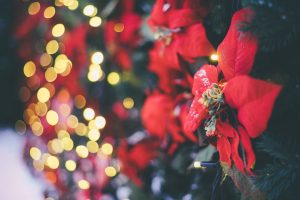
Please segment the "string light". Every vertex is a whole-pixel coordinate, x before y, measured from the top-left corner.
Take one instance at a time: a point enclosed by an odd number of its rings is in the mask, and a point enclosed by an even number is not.
[[[44,11],[44,16],[47,20],[48,19],[52,18],[55,14],[55,7],[51,6],[47,7]]]
[[[76,10],[78,8],[79,4],[77,0],[72,1],[72,4],[69,5],[68,8],[68,9],[72,10]]]
[[[75,106],[79,109],[82,109],[86,104],[86,100],[84,96],[82,95],[76,95],[74,99]]]
[[[101,53],[103,52],[97,52],[93,53],[93,54],[91,58],[91,62],[95,64],[101,64],[103,62],[104,58],[103,54]]]
[[[97,142],[93,141],[88,141],[87,144],[88,151],[91,153],[97,153],[99,149],[99,146]]]
[[[59,45],[57,41],[56,40],[52,40],[48,42],[46,46],[46,50],[48,54],[54,54],[58,51],[59,47]]]
[[[37,98],[40,102],[44,103],[48,101],[50,97],[50,93],[48,89],[44,87],[43,87],[39,89],[37,93]]]
[[[52,29],[52,35],[55,37],[59,37],[63,35],[65,31],[65,28],[63,24],[56,24]]]
[[[59,119],[58,114],[53,110],[49,110],[46,115],[46,119],[48,123],[49,124],[53,126],[57,124]]]
[[[219,57],[219,55],[217,54],[213,54],[210,56],[210,60],[214,61],[218,61]]]
[[[65,151],[71,151],[73,149],[74,145],[73,141],[69,137],[65,137],[61,139],[62,144]]]
[[[112,145],[108,143],[104,143],[101,148],[102,153],[106,155],[111,155],[113,151],[113,146]]]
[[[21,120],[17,120],[15,124],[15,128],[16,132],[20,134],[24,134],[26,131],[26,123],[25,125],[24,121]]]
[[[193,167],[197,169],[201,168],[201,162],[200,161],[196,161],[193,163]]]
[[[109,166],[105,168],[105,174],[109,177],[114,177],[117,173],[116,169],[114,167],[110,166]]]
[[[76,147],[76,152],[79,157],[83,158],[87,158],[89,153],[87,147],[83,146],[84,145],[80,145]]]
[[[116,72],[112,72],[108,74],[107,79],[108,83],[112,85],[115,85],[119,83],[120,79],[120,75]]]
[[[132,98],[128,97],[124,99],[123,102],[123,106],[127,109],[132,109],[134,105],[134,100]]]
[[[56,157],[51,155],[47,157],[46,160],[45,164],[50,168],[53,169],[57,169],[59,166],[59,159]]]
[[[41,7],[39,2],[34,2],[30,4],[28,8],[28,11],[29,15],[33,15],[37,14],[40,10]]]
[[[104,117],[102,116],[97,116],[95,119],[95,124],[98,129],[103,129],[105,127],[106,123],[106,121]]]
[[[99,27],[102,23],[102,19],[100,17],[96,16],[94,17],[92,17],[89,21],[90,26],[95,27]]]
[[[90,185],[89,182],[83,179],[82,179],[78,181],[78,187],[83,190],[85,190],[89,189]]]
[[[91,129],[88,133],[88,138],[92,141],[97,141],[100,137],[100,132],[96,129]]]
[[[65,162],[65,166],[68,171],[75,171],[76,167],[76,162],[72,160],[68,160]]]
[[[40,57],[40,62],[41,66],[46,67],[50,65],[52,61],[52,57],[47,53],[43,53]]]
[[[54,68],[53,67],[49,67],[45,72],[45,78],[48,82],[52,82],[56,80],[57,76],[57,74]]]
[[[31,147],[30,150],[30,155],[33,160],[39,160],[40,159],[42,154],[41,153],[40,149],[39,149],[36,147]]]
[[[95,111],[91,108],[85,108],[83,112],[83,115],[86,120],[92,120],[95,116]]]
[[[34,63],[31,61],[27,61],[29,62],[26,62],[23,68],[24,75],[27,77],[30,77],[34,75],[36,71],[36,67]]]
[[[122,23],[116,23],[114,27],[114,31],[118,33],[123,32],[124,28],[124,24]]]
[[[91,17],[95,16],[97,13],[97,8],[95,6],[91,5],[88,5],[84,7],[83,12],[84,15]]]

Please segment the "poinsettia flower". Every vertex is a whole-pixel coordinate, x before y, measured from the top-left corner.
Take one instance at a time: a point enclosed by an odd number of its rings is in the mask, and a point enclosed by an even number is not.
[[[244,149],[246,154],[246,169],[250,174],[255,162],[255,155],[253,151],[250,138],[259,137],[267,127],[267,124],[272,112],[275,101],[281,90],[281,86],[261,80],[254,79],[247,75],[251,71],[257,48],[257,44],[255,38],[247,33],[243,34],[238,31],[238,24],[246,19],[250,12],[244,9],[239,11],[233,16],[231,25],[228,33],[218,49],[219,56],[221,55],[218,67],[207,65],[203,66],[194,76],[194,83],[192,91],[194,98],[184,126],[185,131],[194,131],[202,124],[206,132],[206,136],[215,140],[215,144],[220,156],[220,161],[226,163],[230,168],[232,160],[240,171],[244,172],[244,164],[239,154],[238,149],[240,143]],[[228,119],[221,119],[221,115],[228,116],[227,109],[237,110],[237,114],[236,118],[237,124],[231,124]],[[226,79],[219,80],[220,69]]]
[[[141,141],[134,145],[133,146],[128,144],[127,142],[123,141],[118,149],[117,154],[118,152],[118,158],[120,159],[121,163],[121,171],[131,179],[136,185],[140,186],[143,184],[139,176],[139,172],[144,169],[148,166],[150,162],[158,156],[159,142],[158,140],[149,138]]]
[[[201,22],[208,12],[207,3],[203,1],[193,1],[189,0],[181,1],[168,1],[158,0],[154,6],[153,10],[150,16],[149,23],[155,33],[155,37],[158,39],[157,44],[159,47],[159,54],[169,66],[175,69],[180,69],[180,65],[178,55],[180,55],[185,60],[191,62],[198,57],[207,56],[211,55],[215,50],[207,38],[205,29]]]

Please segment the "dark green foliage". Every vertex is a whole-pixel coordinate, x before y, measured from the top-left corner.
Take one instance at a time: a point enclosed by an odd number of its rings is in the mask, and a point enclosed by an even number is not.
[[[260,49],[264,51],[274,51],[287,46],[299,40],[300,26],[299,22],[300,18],[300,13],[297,11],[300,5],[298,0],[275,0],[271,1],[257,0],[244,0],[243,3],[246,6],[250,6],[255,12],[255,16],[252,22],[241,28],[245,31],[249,31],[253,33],[258,37],[260,45]]]
[[[267,153],[268,155],[272,157],[272,162],[267,164],[262,170],[258,171],[258,176],[254,178],[255,184],[258,188],[266,194],[270,200],[289,199],[289,200],[296,199],[300,198],[299,192],[297,191],[297,187],[300,177],[300,169],[299,148],[298,141],[290,137],[288,140],[283,136],[271,136],[265,133],[257,144],[257,149],[261,152]]]

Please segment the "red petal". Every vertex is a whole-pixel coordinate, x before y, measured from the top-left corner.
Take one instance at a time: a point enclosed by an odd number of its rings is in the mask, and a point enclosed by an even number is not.
[[[243,127],[239,126],[238,128],[241,140],[241,142],[246,154],[246,163],[247,161],[246,168],[247,170],[251,175],[252,173],[251,169],[254,167],[256,159],[255,156],[252,146],[250,138],[246,131],[245,131]]]
[[[239,170],[244,173],[245,172],[244,169],[244,165],[243,161],[240,156],[239,153],[238,149],[239,147],[239,143],[240,141],[239,136],[237,132],[238,131],[234,131],[234,137],[229,139],[231,144],[232,158],[233,161],[238,170]]]
[[[235,137],[235,130],[230,124],[226,122],[222,122],[221,120],[218,120],[216,124],[216,129],[217,127],[218,134],[220,134],[226,137]]]
[[[181,107],[181,109],[179,117],[182,127],[184,124],[189,111],[188,109],[189,109],[187,105],[185,104],[184,103]],[[184,134],[192,141],[196,143],[197,143],[198,140],[193,131],[187,131],[183,130]]]
[[[230,168],[231,166],[231,145],[228,140],[229,139],[223,136],[217,138],[217,148],[219,152],[220,160],[222,162],[227,163]]]
[[[216,67],[212,65],[204,65],[199,71],[198,70],[194,76],[194,81],[193,85],[192,92],[195,96],[201,96],[204,91],[214,83],[217,83],[218,81],[218,71]]]
[[[202,104],[198,102],[199,98],[200,97],[195,97],[193,101],[188,114],[185,120],[184,129],[185,132],[194,132],[200,125],[202,121],[208,114],[208,112],[207,107],[206,107]]]
[[[253,15],[252,11],[248,9],[242,9],[234,14],[232,18],[231,24],[229,30],[222,43],[218,46],[219,62],[219,66],[223,72],[226,80],[230,79],[237,75],[247,74],[251,71],[253,64],[256,52],[258,47],[256,38],[248,32],[244,33],[244,32],[239,31],[239,25],[243,22],[250,21]]]
[[[254,138],[259,136],[267,127],[268,122],[272,112],[275,101],[280,92],[282,87],[279,85],[256,79],[255,79],[245,75],[241,76],[238,76],[233,79],[229,81],[225,88],[224,93],[226,101],[230,107],[234,108],[238,110],[238,119],[239,121],[247,131],[250,137]]]

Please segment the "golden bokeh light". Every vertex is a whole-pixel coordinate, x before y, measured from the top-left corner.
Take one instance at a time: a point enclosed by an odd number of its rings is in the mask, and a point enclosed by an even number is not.
[[[84,15],[91,17],[95,16],[97,13],[97,8],[95,6],[91,5],[88,5],[84,7],[83,12]]]
[[[26,126],[25,122],[21,120],[17,120],[15,124],[15,129],[17,133],[21,134],[25,134],[26,130]]]
[[[200,161],[196,161],[193,163],[193,167],[198,169],[201,168],[201,162]]]
[[[125,28],[123,23],[117,23],[116,25],[115,23],[114,30],[115,32],[119,33],[124,31],[124,27]]]
[[[73,3],[68,5],[68,9],[72,10],[76,10],[78,8],[79,4],[77,0],[73,0],[72,2]]]
[[[76,147],[76,152],[79,157],[83,158],[87,158],[89,154],[89,152],[86,146],[80,145]]]
[[[96,141],[100,138],[100,134],[99,130],[95,129],[91,129],[88,133],[88,138],[92,141]]]
[[[47,112],[48,111],[48,107],[46,103],[38,102],[35,106],[35,111],[37,115],[41,117],[44,116]]]
[[[102,21],[102,19],[100,17],[96,16],[94,17],[92,17],[89,21],[90,26],[95,27],[99,27],[101,25]]]
[[[71,160],[67,160],[65,163],[65,168],[69,171],[75,171],[76,167],[77,166],[75,161]]]
[[[82,179],[78,181],[78,187],[83,190],[85,190],[89,189],[90,185],[89,182],[83,179]]]
[[[48,19],[52,18],[55,14],[55,7],[51,6],[47,7],[44,11],[44,16],[47,20]]]
[[[134,106],[134,100],[132,98],[128,97],[124,99],[123,102],[123,106],[127,109],[132,109]]]
[[[52,61],[52,59],[51,55],[50,55],[47,53],[43,53],[40,57],[40,62],[41,66],[46,67],[50,65]]]
[[[36,65],[31,61],[27,61],[29,62],[26,62],[23,68],[24,75],[27,77],[30,77],[34,75],[36,71]]]
[[[85,108],[83,112],[83,117],[87,120],[92,120],[95,116],[95,111],[91,108]]]
[[[101,52],[94,52],[91,57],[91,62],[95,64],[101,64],[103,62],[104,58],[103,53]]]
[[[40,150],[41,149],[39,149],[36,147],[31,147],[29,152],[32,159],[35,160],[39,160],[40,159],[42,154]]]
[[[65,137],[61,139],[62,144],[65,151],[71,151],[73,149],[74,145],[73,140],[72,139],[68,137]]]
[[[102,116],[97,116],[95,119],[95,124],[98,129],[103,129],[105,127],[106,123],[106,121],[104,117]]]
[[[57,157],[50,155],[46,158],[46,160],[45,165],[52,169],[57,169],[59,166],[59,159]]]
[[[65,31],[65,26],[62,24],[56,24],[52,29],[52,35],[55,37],[59,37],[63,35]]]
[[[48,82],[52,82],[56,80],[57,76],[57,74],[54,68],[53,67],[49,67],[45,72],[45,78]]]
[[[49,124],[53,126],[57,124],[59,120],[59,116],[58,116],[57,112],[56,112],[53,110],[49,110],[46,115],[46,119],[48,123]]]
[[[52,40],[48,42],[46,46],[46,52],[49,54],[54,54],[58,51],[59,47],[59,44],[56,40]]]
[[[78,123],[77,127],[75,129],[76,134],[80,136],[84,136],[88,133],[88,129],[86,125],[82,123]]]
[[[29,15],[33,15],[37,14],[40,10],[41,6],[39,2],[34,2],[30,4],[28,8],[28,11]]]
[[[105,174],[109,177],[114,177],[117,173],[116,169],[114,167],[110,166],[109,166],[105,168]]]
[[[210,60],[214,61],[218,61],[219,59],[219,55],[217,54],[213,54],[210,56]]]
[[[33,165],[34,169],[38,171],[42,171],[44,169],[44,165],[43,161],[39,160],[33,160]]]
[[[37,97],[38,101],[39,101],[43,103],[47,102],[50,98],[50,92],[47,88],[43,87],[39,89],[37,93]]]
[[[107,155],[111,155],[113,151],[113,146],[109,143],[105,143],[101,146],[101,150],[103,154]]]
[[[120,79],[120,75],[116,72],[112,72],[108,74],[107,79],[108,83],[112,85],[115,85],[119,83]]]
[[[87,144],[88,151],[91,153],[97,153],[99,149],[99,146],[97,142],[93,141],[88,141]]]
[[[71,128],[76,128],[78,125],[78,118],[74,115],[70,115],[67,119],[67,125]]]
[[[76,95],[74,99],[74,101],[76,108],[81,109],[86,105],[86,100],[84,96],[82,95]]]
[[[41,123],[36,121],[37,122],[33,122],[31,125],[31,129],[34,135],[39,136],[43,134],[43,131],[44,129]]]

